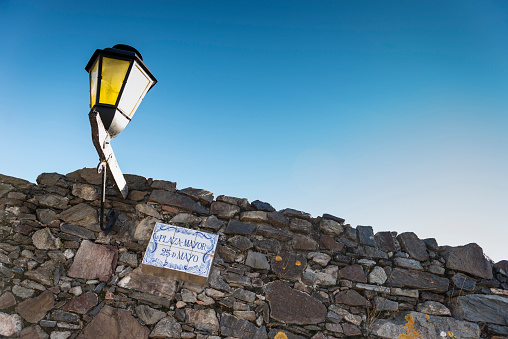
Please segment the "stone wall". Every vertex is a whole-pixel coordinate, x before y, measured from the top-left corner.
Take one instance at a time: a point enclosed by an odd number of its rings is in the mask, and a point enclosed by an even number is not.
[[[486,259],[481,248],[473,243],[460,247],[439,246],[434,239],[420,239],[413,233],[374,232],[371,226],[349,226],[343,219],[327,214],[316,218],[304,212],[291,209],[277,211],[268,203],[227,196],[214,197],[213,193],[200,189],[188,188],[177,190],[174,182],[148,179],[133,175],[125,175],[131,192],[126,200],[117,197],[111,186],[107,190],[108,205],[121,214],[111,235],[105,236],[98,224],[100,177],[95,170],[86,168],[64,175],[49,173],[40,174],[36,184],[0,174],[0,336],[28,338],[271,338],[481,338],[508,338],[508,261],[493,263]],[[139,265],[155,222],[164,222],[218,234],[220,238],[211,275],[205,286],[154,277],[141,273]]]

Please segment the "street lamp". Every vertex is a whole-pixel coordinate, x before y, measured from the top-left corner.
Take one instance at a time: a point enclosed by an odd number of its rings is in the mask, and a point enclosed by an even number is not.
[[[115,216],[106,228],[103,227],[103,221],[105,197],[106,175],[106,168],[111,173],[117,188],[121,195],[126,199],[128,192],[128,187],[119,167],[110,144],[111,139],[115,138],[129,123],[146,93],[154,86],[157,81],[144,63],[141,54],[133,47],[126,45],[118,44],[111,48],[97,49],[90,59],[85,68],[89,74],[90,88],[90,105],[91,109],[89,116],[92,132],[92,140],[100,158],[98,169],[102,174],[102,192],[101,213],[100,217],[101,229],[108,233],[114,225]]]

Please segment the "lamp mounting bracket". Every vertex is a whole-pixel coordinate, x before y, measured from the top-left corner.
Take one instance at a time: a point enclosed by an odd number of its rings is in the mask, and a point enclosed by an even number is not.
[[[92,109],[89,114],[89,118],[91,126],[92,138],[93,143],[98,153],[101,163],[105,162],[107,164],[107,168],[113,179],[117,190],[122,196],[125,199],[128,193],[128,187],[125,179],[120,169],[110,143],[111,138],[110,138],[109,134],[105,128],[98,112]]]

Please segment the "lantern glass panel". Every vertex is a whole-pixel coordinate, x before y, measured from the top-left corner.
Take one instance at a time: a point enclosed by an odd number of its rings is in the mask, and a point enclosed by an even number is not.
[[[102,65],[100,94],[99,99],[100,103],[106,104],[115,105],[130,64],[130,61],[116,59],[105,57],[103,57]]]
[[[148,76],[142,69],[138,63],[134,61],[134,64],[129,75],[124,91],[120,100],[118,108],[125,114],[130,118],[132,117],[144,96],[147,92],[152,84],[152,80]]]
[[[98,63],[99,65],[98,59],[97,59],[94,65],[91,69],[89,74],[90,80],[90,106],[91,108],[95,105],[96,101],[97,93],[97,89],[98,69]]]

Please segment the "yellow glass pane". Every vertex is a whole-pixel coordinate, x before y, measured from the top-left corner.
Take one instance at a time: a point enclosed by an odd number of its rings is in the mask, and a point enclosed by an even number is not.
[[[102,64],[100,98],[100,103],[115,105],[129,66],[130,61],[121,60],[104,57]]]
[[[98,67],[98,60],[97,60],[91,70],[89,74],[90,80],[90,108],[92,108],[96,102],[97,90]]]

